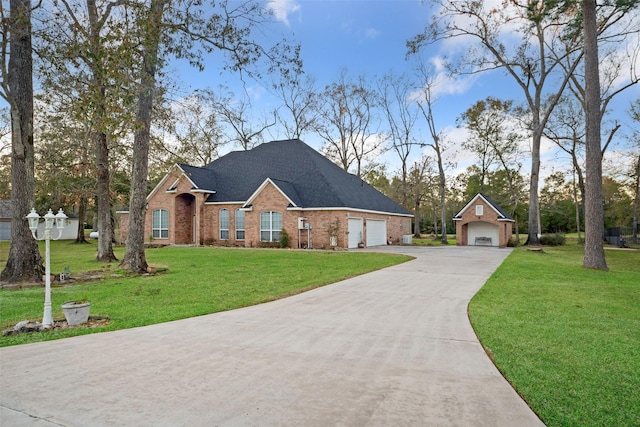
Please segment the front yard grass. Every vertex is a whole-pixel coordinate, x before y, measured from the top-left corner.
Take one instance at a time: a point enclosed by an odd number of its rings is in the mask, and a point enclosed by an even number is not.
[[[500,370],[547,426],[640,426],[640,252],[636,250],[608,250],[606,254],[610,272],[603,272],[581,268],[583,251],[580,246],[544,248],[544,253],[532,253],[523,248],[514,250],[469,304],[470,318],[481,342]]]
[[[146,250],[149,264],[169,269],[167,273],[147,276],[126,277],[117,267],[117,263],[106,265],[94,262],[96,244],[81,245],[58,241],[52,243],[51,255],[52,273],[60,273],[68,264],[73,276],[87,270],[100,268],[107,279],[78,285],[52,288],[52,307],[54,319],[64,319],[60,306],[65,301],[86,298],[92,302],[91,315],[101,315],[110,317],[109,325],[95,329],[87,328],[68,329],[1,337],[0,346],[5,346],[66,337],[83,334],[136,327],[218,312],[261,303],[298,293],[347,278],[410,260],[408,256],[371,253],[314,251],[241,249],[201,247],[169,247]],[[5,330],[22,320],[42,320],[44,291],[42,287],[16,290],[0,289],[0,329]],[[4,252],[4,267],[9,246],[2,246],[0,250]],[[120,259],[124,253],[119,247],[115,253]]]

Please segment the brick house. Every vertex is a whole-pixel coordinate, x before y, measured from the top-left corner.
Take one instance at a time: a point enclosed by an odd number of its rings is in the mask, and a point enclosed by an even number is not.
[[[478,193],[453,218],[456,224],[456,244],[459,246],[475,246],[480,245],[491,246],[506,247],[512,235],[513,218],[488,196]]]
[[[289,236],[289,248],[312,248],[374,246],[401,242],[403,235],[410,234],[413,215],[355,175],[348,173],[300,140],[283,140],[259,145],[251,150],[232,152],[203,167],[176,165],[160,182],[147,197],[147,213],[145,221],[145,241],[163,244],[223,245],[249,247],[269,246],[279,241],[283,229]],[[120,212],[120,237],[124,242],[127,234],[128,212]]]

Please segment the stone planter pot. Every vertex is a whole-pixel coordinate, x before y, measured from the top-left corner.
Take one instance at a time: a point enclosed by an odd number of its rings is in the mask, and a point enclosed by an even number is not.
[[[82,324],[87,323],[90,311],[91,302],[85,302],[69,301],[62,304],[62,309],[66,319],[69,326],[74,326]]]

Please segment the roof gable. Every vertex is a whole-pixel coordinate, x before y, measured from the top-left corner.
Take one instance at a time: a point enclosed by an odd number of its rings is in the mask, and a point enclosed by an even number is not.
[[[288,193],[291,194],[295,193],[295,189],[288,183],[283,181],[275,180],[277,183],[273,180],[268,177],[249,198],[245,203],[243,207],[249,207],[253,202],[264,189],[268,184],[273,185],[289,202],[294,207],[298,206],[294,200],[287,194],[287,191],[284,191],[282,187],[288,190]]]
[[[498,216],[498,220],[507,221],[514,221],[512,217],[505,211],[494,201],[488,196],[482,193],[478,193],[452,218],[455,220],[461,219],[463,213],[473,205],[479,199],[481,199],[490,207],[496,212]]]
[[[292,205],[299,208],[349,208],[367,210],[410,216],[410,212],[400,206],[358,177],[345,171],[318,152],[300,140],[271,141],[260,145],[251,150],[232,152],[212,162],[204,168],[208,170],[210,174],[193,175],[194,181],[202,177],[203,182],[198,182],[198,186],[217,191],[206,199],[208,203],[247,201],[253,197],[268,178],[290,200]]]

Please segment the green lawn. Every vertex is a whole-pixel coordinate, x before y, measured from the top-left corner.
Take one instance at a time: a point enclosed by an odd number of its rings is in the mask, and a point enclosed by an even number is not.
[[[609,273],[581,268],[583,253],[580,245],[544,249],[544,253],[532,253],[521,247],[514,251],[470,303],[470,317],[478,336],[498,367],[534,410],[548,426],[640,426],[640,251],[606,250]]]
[[[409,260],[411,257],[385,254],[346,252],[219,248],[203,247],[170,247],[146,250],[149,264],[168,268],[168,273],[142,277],[125,277],[117,269],[117,264],[103,265],[94,262],[96,244],[80,245],[58,241],[52,243],[51,257],[52,273],[60,273],[67,264],[74,275],[81,271],[101,269],[110,279],[80,285],[52,288],[52,306],[54,319],[64,319],[60,305],[67,300],[87,298],[92,302],[92,315],[108,315],[111,321],[108,326],[95,329],[80,328],[19,335],[0,338],[0,346],[12,345],[89,333],[135,327],[201,315],[257,304],[286,296]],[[41,321],[43,312],[44,290],[40,287],[20,290],[0,290],[0,328],[6,329],[25,319]],[[5,265],[8,248],[6,244],[0,247],[0,261]],[[123,250],[117,249],[116,254],[121,258]]]

